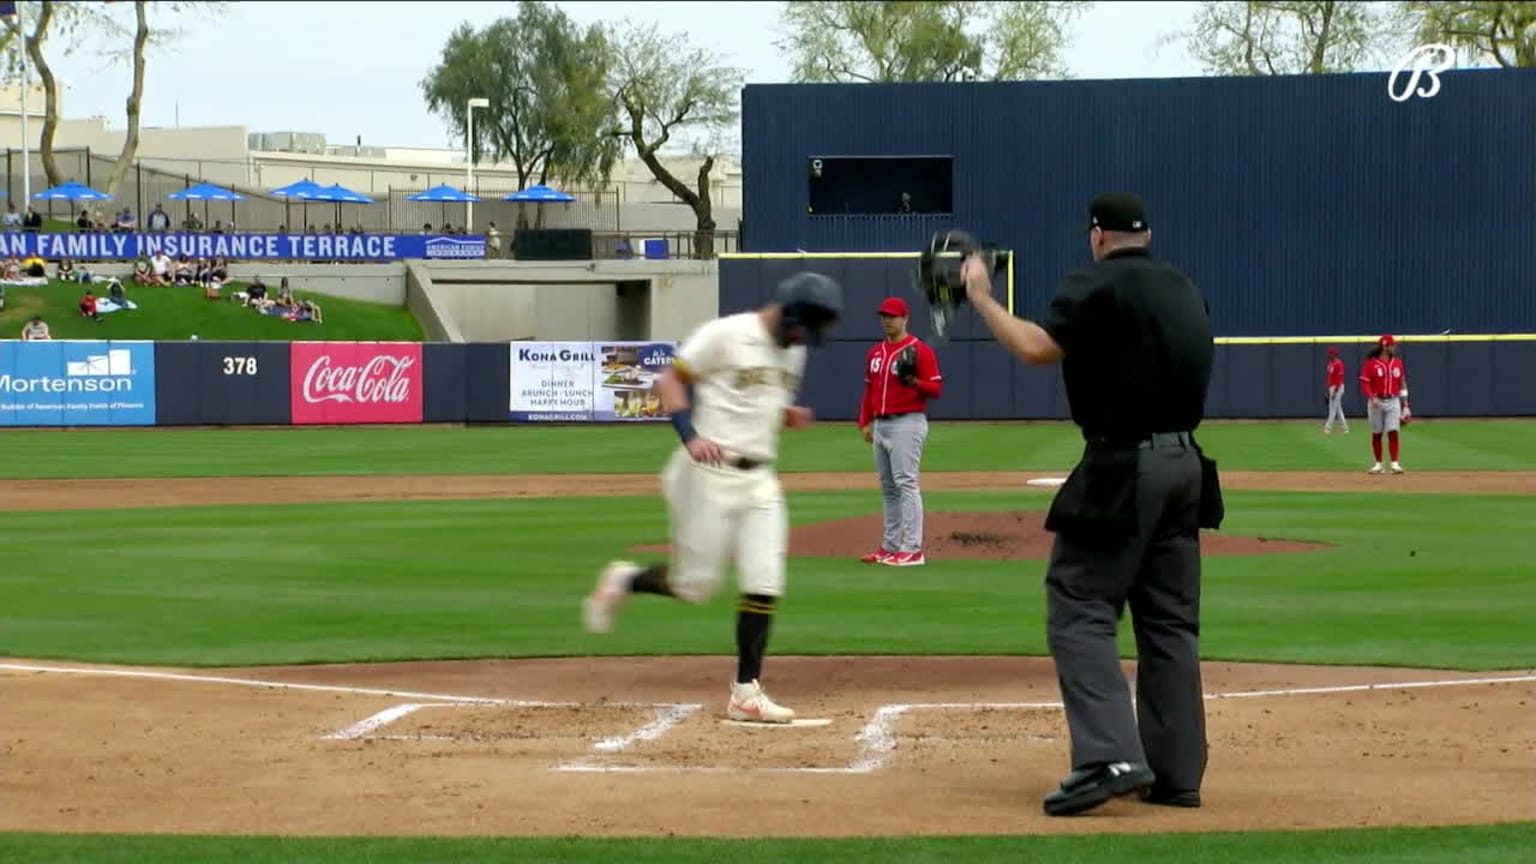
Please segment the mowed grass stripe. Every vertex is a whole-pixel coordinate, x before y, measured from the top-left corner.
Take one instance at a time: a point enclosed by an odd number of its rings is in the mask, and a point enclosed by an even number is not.
[[[383,861],[408,861],[414,864],[471,864],[514,861],[651,864],[712,864],[723,861],[757,864],[793,862],[877,861],[883,864],[1018,864],[1075,864],[1086,861],[1134,861],[1138,864],[1227,864],[1239,861],[1263,861],[1267,864],[1504,864],[1526,860],[1536,839],[1536,822],[1505,825],[1291,832],[1245,832],[1055,836],[870,838],[826,840],[752,838],[747,840],[592,838],[322,838],[99,835],[0,834],[0,858],[37,864],[138,864],[145,861],[172,864],[366,864]]]
[[[704,608],[637,596],[614,634],[592,637],[579,630],[578,603],[602,563],[641,544],[666,542],[666,525],[661,503],[648,497],[293,505],[57,514],[7,513],[7,542],[0,545],[0,654],[89,661],[213,666],[438,658],[731,653],[733,581],[729,572],[714,602]],[[1528,621],[1536,619],[1536,585],[1524,575],[1536,553],[1536,500],[1510,496],[1459,496],[1454,509],[1435,496],[1401,495],[1363,511],[1324,495],[1233,492],[1226,533],[1319,541],[1338,547],[1324,551],[1265,556],[1206,558],[1204,655],[1211,659],[1445,667],[1474,670],[1536,667]],[[924,568],[893,572],[860,564],[851,557],[794,559],[774,636],[775,654],[1043,654],[1042,561],[935,560]],[[865,492],[791,496],[796,524],[878,512],[878,498]],[[928,510],[1036,509],[1045,505],[1042,495],[934,493]]]
[[[595,426],[418,427],[118,430],[114,429],[12,430],[0,433],[7,457],[0,469],[2,478],[147,477],[605,473],[656,473],[677,441],[667,423]],[[1079,431],[1069,424],[933,423],[922,463],[924,471],[1062,471],[1074,464],[1083,448]],[[1370,465],[1369,437],[1362,421],[1351,435],[1324,436],[1315,422],[1209,423],[1198,434],[1204,446],[1228,470],[1363,470]],[[1404,437],[1403,461],[1410,470],[1536,470],[1536,448],[1529,445],[1536,421],[1425,421],[1414,423]],[[781,467],[784,471],[873,471],[872,453],[851,424],[832,424],[784,434]]]

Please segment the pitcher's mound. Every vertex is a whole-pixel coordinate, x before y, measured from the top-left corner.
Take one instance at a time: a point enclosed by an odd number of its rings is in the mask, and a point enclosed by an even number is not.
[[[998,512],[928,512],[924,519],[924,553],[942,559],[1028,560],[1048,558],[1053,536],[1044,529],[1044,511]],[[789,555],[800,557],[859,557],[879,544],[882,532],[882,517],[873,515],[792,527]],[[1328,544],[1276,539],[1241,537],[1215,532],[1202,533],[1203,555],[1244,555],[1310,551],[1331,548]],[[669,549],[665,544],[636,547],[634,551],[665,554]]]

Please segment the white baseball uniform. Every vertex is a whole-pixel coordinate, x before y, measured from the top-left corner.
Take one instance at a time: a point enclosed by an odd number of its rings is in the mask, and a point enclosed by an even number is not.
[[[808,357],[804,345],[781,348],[755,311],[720,317],[701,326],[679,346],[672,363],[692,386],[692,420],[699,435],[718,444],[724,456],[718,466],[699,464],[679,444],[662,471],[663,492],[668,505],[672,546],[669,579],[676,597],[700,604],[716,591],[728,556],[734,559],[741,593],[781,597],[784,589],[788,536],[787,508],[775,464],[786,409],[793,406]],[[759,463],[755,468],[734,467],[730,463],[743,458]]]

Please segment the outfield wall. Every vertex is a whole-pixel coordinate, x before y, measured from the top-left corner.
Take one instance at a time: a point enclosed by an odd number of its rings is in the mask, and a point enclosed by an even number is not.
[[[0,341],[0,427],[475,423],[658,421],[662,418],[649,385],[670,360],[674,342],[525,342],[467,343]],[[1416,417],[1536,417],[1536,393],[1525,373],[1536,366],[1536,334],[1493,337],[1400,337]],[[1322,418],[1325,346],[1339,345],[1352,379],[1370,343],[1365,336],[1353,340],[1227,341],[1220,345],[1207,410],[1211,418]],[[1068,413],[1058,369],[1021,366],[990,341],[969,339],[939,347],[945,394],[931,405],[931,416],[938,420],[1065,419]],[[872,316],[852,319],[811,359],[802,398],[822,420],[852,420],[857,415],[864,351],[879,336]],[[1352,380],[1345,404],[1351,418],[1363,416],[1363,402]]]

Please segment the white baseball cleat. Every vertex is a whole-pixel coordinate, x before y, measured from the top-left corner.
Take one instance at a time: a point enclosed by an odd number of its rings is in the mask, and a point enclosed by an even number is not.
[[[1393,461],[1390,466],[1392,473],[1397,474],[1401,474],[1405,472],[1401,465],[1397,462]]]
[[[1379,474],[1383,473],[1383,467],[1381,463],[1377,461],[1371,468],[1368,472],[1370,474]]]
[[[758,680],[747,683],[733,683],[727,714],[730,719],[740,721],[771,723],[790,723],[795,717],[795,711],[776,704],[765,694]]]
[[[599,575],[595,588],[583,601],[583,618],[585,629],[592,633],[606,633],[611,630],[615,613],[629,593],[629,583],[641,569],[631,561],[613,561],[604,567]]]

